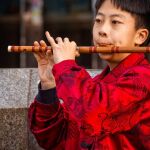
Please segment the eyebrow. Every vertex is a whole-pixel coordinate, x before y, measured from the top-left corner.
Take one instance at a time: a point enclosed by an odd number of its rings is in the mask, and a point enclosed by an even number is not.
[[[113,18],[114,17],[118,17],[123,19],[127,18],[123,15],[121,14],[113,14],[109,16]],[[104,17],[105,15],[103,13],[99,12],[96,14]]]

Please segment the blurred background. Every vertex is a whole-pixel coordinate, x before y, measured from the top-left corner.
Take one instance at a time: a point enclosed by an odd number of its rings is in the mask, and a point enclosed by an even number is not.
[[[33,43],[36,39],[38,41],[42,39],[46,41],[45,35],[45,31],[49,31],[54,38],[59,36],[63,37],[68,37],[72,40],[76,41],[77,45],[87,46],[92,45],[92,29],[94,12],[93,9],[95,0],[1,0],[0,11],[0,68],[27,68],[38,67],[32,53],[8,53],[7,50],[8,45],[33,45]],[[104,64],[97,61],[97,54],[82,54],[77,60],[78,64],[83,66],[86,68],[92,68],[103,67]]]
[[[0,68],[27,68],[38,67],[32,53],[8,53],[7,50],[8,45],[33,45],[33,41],[38,41],[42,39],[46,41],[45,35],[45,31],[49,31],[54,38],[59,36],[63,37],[68,37],[72,40],[76,41],[77,45],[86,46],[92,45],[92,30],[94,14],[95,14],[94,9],[94,5],[96,0],[1,0],[0,11]],[[101,69],[105,67],[105,62],[101,61],[96,54],[82,54],[77,60],[78,64],[88,69],[90,68],[94,69],[99,68]]]

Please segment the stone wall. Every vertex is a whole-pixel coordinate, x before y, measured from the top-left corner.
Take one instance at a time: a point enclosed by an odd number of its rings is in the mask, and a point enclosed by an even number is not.
[[[0,69],[0,150],[43,150],[38,145],[32,134],[30,132],[28,128],[27,121],[27,114],[28,108],[33,100],[37,92],[37,87],[39,79],[38,76],[37,69],[33,68],[34,69]],[[88,70],[88,72],[92,75],[90,76],[94,76],[101,71],[96,70]]]

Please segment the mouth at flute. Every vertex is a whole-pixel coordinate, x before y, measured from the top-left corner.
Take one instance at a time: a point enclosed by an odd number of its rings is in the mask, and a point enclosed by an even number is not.
[[[116,46],[114,44],[110,43],[99,43],[95,46],[104,47],[111,47]],[[112,53],[103,53],[103,55],[112,55]]]

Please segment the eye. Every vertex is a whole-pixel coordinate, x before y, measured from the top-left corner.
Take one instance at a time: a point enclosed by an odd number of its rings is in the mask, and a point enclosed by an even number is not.
[[[95,21],[97,23],[102,23],[102,20],[98,18],[96,18]]]
[[[117,25],[117,24],[121,24],[121,22],[116,20],[112,20],[112,24]]]

